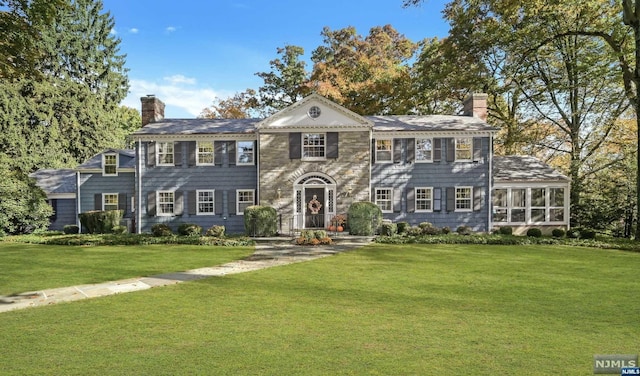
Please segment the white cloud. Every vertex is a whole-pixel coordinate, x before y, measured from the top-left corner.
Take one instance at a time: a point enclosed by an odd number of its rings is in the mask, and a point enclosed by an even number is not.
[[[129,32],[133,34],[137,34],[139,31],[140,30],[136,28],[133,28],[129,29]]]
[[[177,28],[173,26],[169,26],[164,30],[168,33],[176,32]]]
[[[232,94],[221,91],[217,91],[213,89],[195,86],[196,79],[189,79],[181,75],[173,75],[175,76],[165,77],[162,83],[148,81],[137,79],[130,79],[130,90],[129,94],[125,99],[122,104],[140,110],[140,98],[152,94],[164,102],[167,107],[164,115],[168,118],[195,117],[199,115],[203,109],[211,105],[215,97],[224,98]],[[169,108],[175,106],[176,110]]]

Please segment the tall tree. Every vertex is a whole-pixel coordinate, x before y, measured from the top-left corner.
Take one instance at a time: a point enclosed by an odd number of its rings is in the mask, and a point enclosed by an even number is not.
[[[252,111],[258,107],[258,101],[255,90],[248,89],[243,92],[237,93],[231,97],[224,99],[216,98],[211,106],[204,109],[199,116],[200,118],[221,119],[237,119],[250,118],[252,114]]]

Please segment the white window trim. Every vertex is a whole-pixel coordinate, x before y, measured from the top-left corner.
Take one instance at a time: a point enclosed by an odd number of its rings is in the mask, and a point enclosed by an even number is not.
[[[394,195],[393,188],[387,187],[375,187],[374,192],[374,203],[379,207],[380,207],[382,213],[393,213],[394,201]],[[381,190],[388,190],[389,192],[389,197],[390,197],[388,201],[390,202],[390,210],[383,210],[381,206],[377,203],[379,202],[377,195],[378,197],[378,191]],[[388,200],[384,200],[385,203]]]
[[[172,141],[158,141],[156,145],[156,165],[159,166],[175,166],[175,143]],[[173,163],[163,163],[161,162],[160,153],[160,144],[167,144],[167,145],[171,144],[172,150],[171,155],[172,153],[173,159]]]
[[[195,149],[196,157],[196,166],[214,166],[215,164],[215,143],[212,141],[197,141],[196,144],[196,151]],[[209,163],[201,163],[200,160],[200,155],[205,155],[209,153],[201,153],[200,150],[200,144],[201,142],[205,142],[209,143],[210,142],[212,147],[212,151],[211,153],[213,162]]]
[[[240,204],[248,203],[244,201],[240,203],[240,193],[247,192],[251,192],[252,194],[252,199],[253,199],[251,203],[253,206],[255,203],[255,189],[240,189],[236,190],[236,214],[238,215],[242,215],[245,213],[242,211],[240,211]]]
[[[301,160],[306,161],[326,161],[327,143],[327,137],[326,133],[313,132],[301,133]],[[304,143],[305,135],[321,135],[324,141],[323,148],[323,157],[305,157],[305,145]],[[310,147],[317,147],[315,146],[307,146]]]
[[[492,195],[492,220],[496,223],[505,224],[509,223],[510,207],[509,203],[510,195],[510,188],[501,187],[493,188]],[[505,190],[506,192],[505,194],[506,206],[502,206],[494,205],[493,200],[496,190]],[[495,220],[495,213],[501,209],[505,210],[505,221]]]
[[[243,140],[239,140],[237,141],[236,142],[236,165],[243,166],[255,165],[255,156],[256,150],[255,143],[253,140],[249,141]],[[249,162],[240,162],[240,156],[243,154],[240,152],[240,148],[239,143],[244,142],[251,143],[253,148],[251,161]],[[325,146],[325,154],[326,152],[326,145]],[[326,139],[325,142],[326,143]]]
[[[200,215],[204,216],[209,215],[215,215],[215,190],[196,190],[196,215]],[[213,211],[211,212],[201,212],[200,209],[200,204],[203,203],[209,203],[208,201],[206,202],[201,202],[200,199],[200,192],[207,192],[211,193],[213,200],[211,203],[213,204]]]
[[[471,186],[457,186],[454,190],[455,197],[454,198],[455,212],[472,212],[474,203],[473,200],[474,196],[473,187]],[[459,189],[469,189],[470,195],[468,199],[459,199],[458,200],[457,193]],[[458,208],[458,204],[459,200],[462,201],[462,200],[466,201],[468,200],[470,203],[469,208],[467,209]]]
[[[102,211],[109,210],[117,210],[119,205],[119,194],[117,193],[102,193]],[[115,196],[116,198],[116,204],[115,202],[116,208],[114,209],[106,209],[105,207],[106,205],[105,200],[107,196]]]
[[[156,215],[159,216],[174,216],[175,214],[175,201],[176,197],[175,195],[175,191],[156,191]],[[162,193],[171,193],[173,198],[172,202],[172,207],[173,209],[171,213],[164,213],[160,210],[161,206],[160,197]]]
[[[529,223],[534,224],[543,224],[549,222],[549,190],[545,187],[531,187],[527,189],[527,200],[528,198],[527,207],[527,218]],[[533,189],[544,189],[544,206],[533,206]],[[543,221],[534,221],[532,214],[533,210],[540,210],[540,209],[544,210],[544,217]]]
[[[527,224],[529,221],[529,213],[528,206],[529,198],[528,200],[529,194],[529,189],[525,187],[511,187],[508,192],[508,223],[517,224]],[[525,206],[513,206],[513,190],[524,190],[525,198]],[[525,215],[524,217],[524,221],[511,221],[513,209],[524,210]]]
[[[393,138],[376,138],[375,141],[374,150],[376,154],[375,155],[375,163],[386,164],[393,163],[394,153],[394,145]],[[389,160],[380,160],[378,156],[378,152],[377,145],[378,141],[390,141],[390,156]],[[383,151],[386,152],[386,150]]]
[[[473,160],[473,137],[456,137],[454,140],[454,158],[455,162],[469,162]],[[468,160],[467,158],[461,159],[463,158],[458,158],[458,140],[462,140],[464,139],[469,140],[469,156]]]
[[[417,138],[415,139],[414,148],[414,161],[417,163],[433,163],[433,157],[434,151],[433,138],[429,137],[423,137],[421,138]],[[431,142],[431,157],[428,159],[419,159],[417,158],[418,152],[417,153],[418,147],[418,141],[420,141],[421,140],[430,140]],[[392,144],[392,148],[393,150],[393,146]]]
[[[503,207],[493,206],[493,210],[500,209],[507,209],[507,221],[493,221],[497,224],[516,225],[536,225],[545,226],[564,225],[568,224],[568,204],[569,187],[565,186],[551,185],[545,185],[543,186],[504,186],[494,187],[494,190],[499,189],[503,189],[507,190],[507,207]],[[536,189],[539,188],[545,188],[545,219],[543,222],[537,221],[532,221],[531,214],[531,209],[542,209],[542,207],[532,207],[531,202],[531,189]],[[525,189],[525,207],[514,207],[512,201],[512,190]],[[564,206],[551,206],[550,197],[550,193],[552,189],[563,189],[563,198]],[[517,222],[511,221],[512,209],[524,209],[525,213],[525,222],[519,221]],[[564,213],[564,221],[550,221],[552,209],[563,209]]]
[[[118,176],[119,166],[119,154],[117,153],[107,153],[102,155],[102,176]],[[115,156],[115,173],[111,174],[105,172],[105,168],[106,166],[105,162],[106,156]]]
[[[414,204],[415,212],[419,213],[432,212],[433,212],[433,203],[434,199],[433,192],[433,187],[415,187],[414,190]],[[430,193],[430,209],[426,210],[424,210],[418,209],[418,192],[416,192],[420,189],[424,189],[429,191]]]

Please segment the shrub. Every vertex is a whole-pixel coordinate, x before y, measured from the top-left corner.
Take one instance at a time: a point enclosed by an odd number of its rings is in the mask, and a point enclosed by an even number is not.
[[[202,232],[202,227],[196,224],[195,224],[184,223],[179,225],[178,230],[177,230],[179,235],[186,236],[201,236]]]
[[[471,235],[472,231],[471,227],[464,225],[460,225],[456,230],[457,233],[461,235]]]
[[[101,234],[111,233],[113,228],[120,225],[123,215],[123,210],[108,210],[106,211],[90,211],[79,214],[80,221],[83,228],[89,233],[96,234],[96,233]]]
[[[118,225],[113,227],[111,232],[114,234],[124,234],[128,232],[128,228],[125,226]]]
[[[413,226],[408,229],[407,230],[407,234],[411,236],[421,236],[422,234],[422,230],[420,227],[416,226]]]
[[[577,239],[580,238],[580,228],[573,228],[569,230],[566,233],[567,238],[573,239]]]
[[[406,233],[409,228],[410,227],[408,222],[398,222],[397,225],[397,232],[398,234],[402,234]]]
[[[301,245],[311,245],[328,244],[332,244],[332,240],[327,236],[326,231],[322,230],[303,230],[300,235],[296,240],[296,244]]]
[[[533,237],[538,238],[542,236],[542,231],[538,228],[531,228],[527,230],[526,235],[529,237]]]
[[[442,234],[446,235],[447,234],[451,233],[451,229],[447,226],[446,226],[441,229]]]
[[[244,211],[244,225],[246,234],[252,236],[258,236],[265,237],[277,235],[277,212],[274,207],[255,205],[246,208]]]
[[[79,232],[79,226],[75,225],[65,225],[63,228],[64,235],[65,234],[78,234]]]
[[[327,232],[324,230],[315,230],[314,233],[314,237],[317,239],[322,239],[327,237]]]
[[[557,228],[552,230],[552,236],[555,238],[561,238],[565,236],[565,231],[562,229]]]
[[[397,224],[390,222],[383,222],[380,228],[380,234],[384,236],[391,236],[397,233]]]
[[[509,226],[501,226],[499,229],[499,234],[504,235],[512,235],[513,233],[513,228]]]
[[[441,233],[441,230],[431,224],[432,223],[427,222],[423,222],[419,224],[419,228],[422,230],[422,234],[425,235],[437,235]]]
[[[580,233],[580,238],[583,239],[594,239],[596,238],[596,234],[595,230],[591,229],[583,229]]]
[[[225,236],[225,230],[226,230],[225,226],[219,225],[214,225],[207,230],[205,235],[209,237],[214,237],[221,238]]]
[[[157,223],[159,224],[155,224],[151,227],[151,231],[154,237],[164,237],[173,235],[171,228],[167,225],[163,223]]]
[[[372,202],[354,202],[349,208],[348,214],[349,224],[349,231],[351,235],[373,236],[382,222],[382,213],[380,208]]]

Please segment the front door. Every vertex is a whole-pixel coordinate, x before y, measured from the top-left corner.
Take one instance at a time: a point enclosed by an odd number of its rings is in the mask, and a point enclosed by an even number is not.
[[[324,228],[325,199],[324,194],[326,189],[322,188],[307,188],[304,190],[305,202],[305,228]]]

